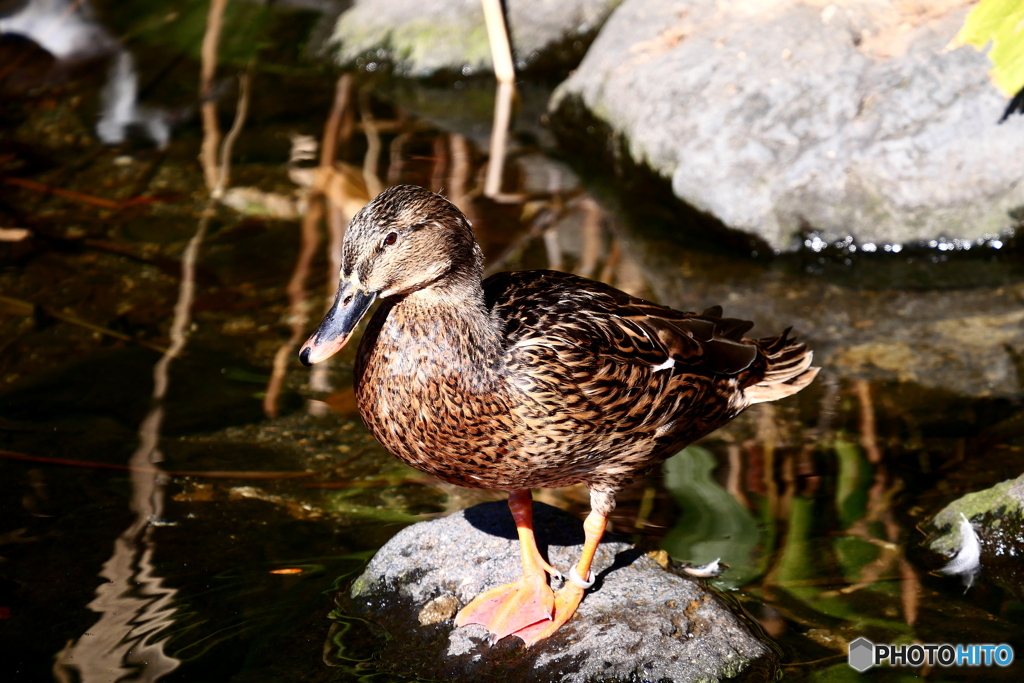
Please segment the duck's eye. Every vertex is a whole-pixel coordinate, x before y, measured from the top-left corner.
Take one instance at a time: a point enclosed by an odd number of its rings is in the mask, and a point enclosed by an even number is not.
[[[389,246],[394,244],[397,240],[398,236],[396,232],[391,232],[384,238],[383,243],[384,246]]]

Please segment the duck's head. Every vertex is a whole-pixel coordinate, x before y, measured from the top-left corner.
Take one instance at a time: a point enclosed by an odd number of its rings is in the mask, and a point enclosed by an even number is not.
[[[333,306],[300,351],[300,359],[306,366],[326,359],[341,349],[362,317],[377,298],[398,297],[460,279],[479,282],[482,265],[482,256],[473,236],[469,221],[451,202],[418,186],[404,185],[387,189],[370,202],[353,218],[344,237],[339,289]]]

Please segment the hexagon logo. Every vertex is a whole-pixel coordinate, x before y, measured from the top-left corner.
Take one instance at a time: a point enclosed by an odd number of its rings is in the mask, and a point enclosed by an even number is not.
[[[874,662],[874,644],[870,641],[863,637],[860,637],[849,644],[848,664],[858,672],[863,672],[873,666]]]

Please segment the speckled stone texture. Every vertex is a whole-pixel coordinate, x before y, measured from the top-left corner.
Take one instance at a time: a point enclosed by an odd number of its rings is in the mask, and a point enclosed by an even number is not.
[[[1024,203],[1018,160],[1024,152],[1024,116],[1014,116],[998,125],[1007,101],[989,82],[987,57],[971,48],[944,49],[962,25],[969,3],[862,0],[838,3],[793,0],[627,0],[612,14],[581,63],[552,99],[553,120],[572,131],[587,112],[624,139],[629,157],[668,180],[675,195],[699,211],[716,217],[728,228],[757,236],[774,250],[794,250],[817,235],[822,243],[842,242],[849,234],[858,245],[912,244],[945,241],[955,248],[990,240],[1017,222],[1007,214]]]
[[[778,662],[774,651],[714,593],[696,581],[665,570],[636,547],[612,538],[602,543],[595,559],[596,582],[571,621],[552,637],[527,650],[516,636],[489,646],[484,629],[476,625],[454,630],[452,621],[455,611],[485,589],[516,580],[520,570],[520,556],[513,521],[505,503],[483,504],[438,520],[420,523],[403,530],[380,550],[351,588],[351,599],[342,608],[381,625],[392,635],[379,659],[399,673],[463,682],[505,677],[511,680],[578,682],[595,680],[710,681],[740,676],[748,680],[772,680]],[[549,505],[535,504],[535,524],[540,549],[554,566],[566,572],[577,559],[583,539],[581,520]]]

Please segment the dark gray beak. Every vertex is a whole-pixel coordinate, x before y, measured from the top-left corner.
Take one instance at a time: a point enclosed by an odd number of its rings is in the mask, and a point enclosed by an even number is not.
[[[302,363],[308,366],[326,359],[336,353],[343,347],[363,316],[373,303],[377,295],[355,286],[351,280],[343,280],[340,284],[334,304],[321,323],[300,350],[299,357]]]

